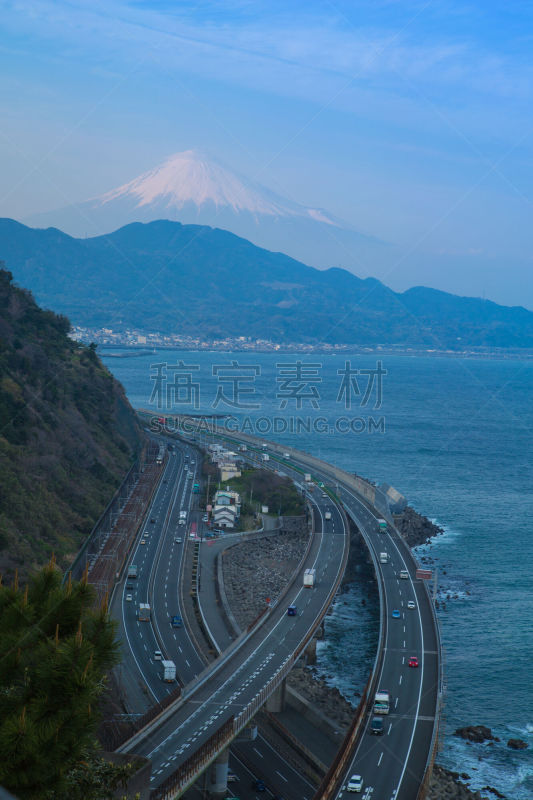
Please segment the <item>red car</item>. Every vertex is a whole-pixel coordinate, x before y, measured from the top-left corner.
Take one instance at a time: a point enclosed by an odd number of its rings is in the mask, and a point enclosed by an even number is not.
[[[417,668],[419,665],[418,658],[415,656],[410,656],[408,662],[408,666],[410,667]]]

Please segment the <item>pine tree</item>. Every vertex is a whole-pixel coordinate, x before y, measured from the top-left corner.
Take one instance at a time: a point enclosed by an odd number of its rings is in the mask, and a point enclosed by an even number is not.
[[[0,586],[0,754],[0,784],[22,799],[68,796],[69,777],[87,757],[97,753],[95,733],[98,722],[97,702],[105,687],[105,674],[118,659],[118,646],[115,636],[115,624],[108,618],[106,606],[94,611],[94,591],[85,578],[80,582],[68,581],[63,587],[60,574],[52,561],[32,578],[26,587],[19,588],[17,580],[10,587]]]

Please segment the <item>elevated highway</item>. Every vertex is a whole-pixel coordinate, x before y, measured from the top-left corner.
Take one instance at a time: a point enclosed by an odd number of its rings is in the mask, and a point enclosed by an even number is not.
[[[344,513],[331,502],[337,499],[357,525],[368,546],[379,580],[381,607],[380,647],[368,686],[369,705],[376,689],[388,689],[392,697],[390,713],[385,717],[384,736],[374,737],[368,732],[372,713],[368,706],[360,708],[351,733],[315,798],[344,797],[350,774],[363,775],[365,798],[383,797],[406,800],[422,797],[434,754],[440,697],[440,643],[433,609],[425,584],[416,579],[416,565],[410,552],[393,527],[390,515],[375,488],[350,474],[296,450],[268,443],[270,461],[261,465],[282,470],[304,486],[303,474],[310,471],[315,482],[327,485],[326,498],[317,487],[312,495],[317,506],[317,523],[307,558],[283,600],[266,614],[261,624],[235,644],[185,690],[182,698],[120,749],[151,757],[153,764],[153,785],[161,787],[157,797],[178,797],[251,720],[256,712],[285,677],[322,618],[340,582],[347,558],[348,534]],[[216,437],[248,445],[247,457],[259,461],[264,450],[262,440],[219,432]],[[321,575],[317,589],[311,593],[300,586],[304,567],[315,566]],[[287,617],[286,610],[292,602],[301,608],[297,618]],[[389,524],[386,533],[380,533],[377,516],[385,516]],[[419,668],[407,667],[409,656],[418,656]],[[332,521],[324,520],[324,508],[332,509]],[[380,552],[387,552],[387,562],[381,563]],[[407,570],[408,578],[399,577],[401,570]],[[408,608],[409,599],[416,607]]]

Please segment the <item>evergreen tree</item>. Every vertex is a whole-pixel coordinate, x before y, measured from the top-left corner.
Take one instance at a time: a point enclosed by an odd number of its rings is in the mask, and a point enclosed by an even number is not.
[[[98,721],[97,701],[105,686],[105,674],[118,659],[118,644],[115,638],[115,624],[108,618],[106,606],[94,611],[94,591],[86,579],[62,585],[61,576],[52,562],[35,575],[22,590],[16,582],[8,587],[0,585],[0,765],[0,784],[20,798],[72,797],[72,776],[89,759],[96,757],[98,747],[95,736]]]

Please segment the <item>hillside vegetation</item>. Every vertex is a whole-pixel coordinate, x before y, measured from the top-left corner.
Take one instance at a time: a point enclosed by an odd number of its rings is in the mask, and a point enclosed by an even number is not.
[[[17,568],[24,573],[47,562],[54,552],[62,568],[68,564],[113,495],[141,445],[141,428],[120,386],[101,363],[92,347],[81,346],[68,338],[69,320],[38,307],[29,292],[13,286],[11,272],[0,268],[0,571],[5,574]]]
[[[270,252],[223,230],[162,220],[147,224],[133,223],[105,236],[77,240],[56,229],[35,230],[8,219],[0,219],[0,250],[19,282],[30,288],[41,303],[69,316],[74,324],[122,331],[127,328],[159,333],[188,335],[208,341],[228,336],[258,338],[281,342],[406,346],[459,350],[472,347],[533,348],[533,312],[520,307],[510,308],[477,298],[464,298],[420,286],[399,294],[373,278],[363,280],[342,269],[317,270],[280,253]]]
[[[256,511],[260,511],[263,505],[268,506],[270,514],[280,514],[284,516],[298,516],[305,513],[305,504],[300,494],[292,481],[286,476],[281,476],[269,470],[257,469],[243,470],[241,476],[224,482],[223,487],[227,486],[241,494],[242,514],[252,514]]]

